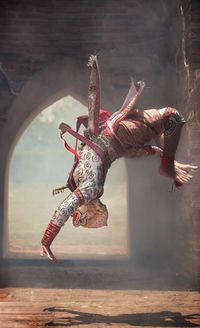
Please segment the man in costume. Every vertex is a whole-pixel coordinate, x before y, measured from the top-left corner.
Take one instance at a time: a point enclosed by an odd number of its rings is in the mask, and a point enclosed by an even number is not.
[[[135,105],[138,98],[145,86],[144,82],[139,82],[139,90],[137,91],[133,82],[126,98],[121,108],[111,116],[106,110],[100,110],[100,83],[98,66],[96,56],[91,56],[88,65],[91,69],[90,82],[88,94],[88,116],[83,116],[78,118],[76,132],[64,123],[60,123],[61,137],[64,141],[66,148],[74,153],[75,157],[73,168],[69,175],[67,187],[72,191],[63,201],[55,212],[44,234],[42,241],[42,245],[41,256],[47,255],[50,260],[59,263],[51,251],[50,246],[52,242],[66,221],[72,216],[74,227],[80,226],[90,228],[97,228],[107,225],[108,212],[105,205],[103,205],[99,199],[103,193],[103,188],[107,171],[113,161],[120,157],[135,157],[153,155],[158,151],[161,155],[161,161],[159,173],[172,179],[176,188],[186,183],[192,178],[191,172],[198,167],[178,163],[175,159],[175,154],[179,140],[182,127],[185,121],[181,114],[174,108],[151,109],[142,111],[135,110]],[[79,154],[69,146],[63,136],[66,131],[82,142]],[[160,147],[152,146],[146,144],[153,139],[157,139]],[[86,128],[83,136],[78,132],[81,122]],[[66,187],[62,187],[54,191],[54,193],[58,192]]]

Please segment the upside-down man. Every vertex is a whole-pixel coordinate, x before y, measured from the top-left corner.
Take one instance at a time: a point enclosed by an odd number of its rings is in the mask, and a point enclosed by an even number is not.
[[[97,60],[96,56],[91,56],[88,64],[91,68],[90,82],[88,96],[88,117],[83,116],[78,118],[78,127],[82,122],[86,128],[83,136],[78,133],[78,128],[75,132],[66,123],[61,123],[60,128],[61,132],[61,136],[65,143],[66,148],[74,152],[75,156],[74,164],[68,180],[67,187],[72,191],[60,205],[53,215],[42,239],[42,245],[41,256],[46,255],[51,260],[59,263],[51,251],[50,246],[60,229],[68,219],[72,215],[74,226],[80,226],[91,228],[96,228],[107,225],[107,219],[108,215],[106,207],[99,199],[103,193],[103,188],[107,171],[113,161],[120,157],[135,157],[153,155],[158,151],[161,155],[161,161],[159,173],[172,179],[175,187],[177,188],[190,181],[192,177],[191,172],[197,168],[196,166],[179,164],[175,159],[175,154],[178,144],[182,127],[186,121],[176,109],[168,107],[160,109],[152,109],[141,111],[136,110],[134,106],[145,85],[142,81],[138,91],[136,91],[133,81],[124,103],[119,111],[116,112],[111,116],[108,111],[100,110],[100,98],[99,75]],[[63,136],[66,131],[82,142],[82,148],[78,154],[68,146]],[[147,145],[153,139],[157,139],[161,148],[153,146]]]

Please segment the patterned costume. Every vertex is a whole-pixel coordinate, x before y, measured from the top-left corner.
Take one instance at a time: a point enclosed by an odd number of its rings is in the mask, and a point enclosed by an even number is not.
[[[145,85],[141,81],[139,91],[136,90],[133,81],[124,103],[119,111],[110,116],[108,112],[100,110],[100,99],[99,76],[97,61],[96,56],[91,56],[89,63],[91,71],[88,99],[89,114],[87,120],[86,116],[78,119],[87,127],[82,137],[77,131],[72,130],[66,123],[61,123],[60,128],[61,132],[61,136],[65,143],[66,148],[70,148],[62,135],[67,132],[73,135],[83,143],[83,147],[80,151],[79,156],[74,150],[75,158],[74,165],[69,177],[67,185],[71,192],[64,200],[54,214],[46,231],[42,240],[42,245],[49,246],[61,228],[71,215],[72,216],[74,226],[81,226],[91,228],[101,227],[107,225],[108,212],[105,205],[103,205],[99,199],[102,194],[107,171],[113,161],[120,157],[133,157],[153,155],[158,151],[162,154],[162,149],[154,146],[146,145],[150,140],[163,133],[167,136],[172,135],[178,124],[184,124],[184,119],[177,110],[172,108],[152,109],[140,112],[134,109],[135,104]]]

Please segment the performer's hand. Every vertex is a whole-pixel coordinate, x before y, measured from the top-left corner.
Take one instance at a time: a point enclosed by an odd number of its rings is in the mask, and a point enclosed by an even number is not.
[[[50,248],[51,247],[49,247],[42,245],[41,251],[40,255],[42,256],[46,255],[50,260],[56,263],[60,263],[58,264],[62,263],[61,261],[57,260],[53,253],[52,252]]]

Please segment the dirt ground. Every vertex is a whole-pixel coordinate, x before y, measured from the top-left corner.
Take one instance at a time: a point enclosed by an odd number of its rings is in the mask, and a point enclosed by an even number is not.
[[[100,328],[109,326],[117,327],[200,327],[200,294],[190,288],[181,276],[167,272],[166,269],[162,271],[154,270],[141,270],[129,267],[109,266],[102,267],[96,266],[60,266],[51,264],[47,266],[7,266],[0,269],[1,277],[0,300],[0,328],[67,327],[79,327],[83,328],[90,327]]]

